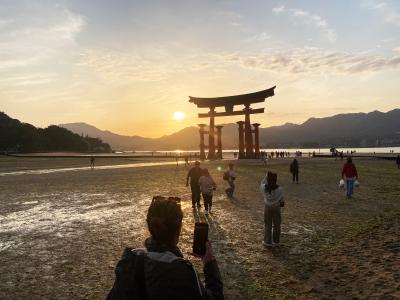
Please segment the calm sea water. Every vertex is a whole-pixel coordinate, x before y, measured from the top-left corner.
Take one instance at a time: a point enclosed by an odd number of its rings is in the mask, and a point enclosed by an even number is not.
[[[395,153],[400,153],[400,147],[377,147],[375,148],[337,148],[338,151],[343,151],[344,153],[354,151],[356,151],[356,153],[392,153],[392,151]],[[314,152],[319,153],[330,153],[330,148],[301,148],[297,149],[264,149],[262,150],[269,151],[283,151],[294,152],[298,150],[303,152],[304,153],[316,151]]]
[[[388,153],[386,154],[393,153],[400,154],[400,147],[377,147],[375,148],[337,148],[338,151],[342,151],[345,153],[353,151],[356,151],[356,153],[369,153],[373,154],[374,153],[379,154]],[[283,151],[293,153],[297,151],[301,151],[304,153],[314,152],[319,153],[330,153],[330,148],[278,148],[280,149],[274,148],[269,148],[265,149],[261,149],[261,151],[271,152],[276,151],[280,152]],[[158,155],[167,153],[173,155],[185,155],[189,153],[193,154],[195,153],[199,153],[199,151],[193,150],[194,151],[178,150],[173,151],[128,151],[122,152],[126,154],[149,155]],[[238,149],[227,149],[222,151],[224,153],[229,153],[238,152]]]

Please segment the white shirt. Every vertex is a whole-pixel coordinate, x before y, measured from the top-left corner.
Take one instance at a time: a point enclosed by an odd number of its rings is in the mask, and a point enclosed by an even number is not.
[[[229,169],[228,170],[229,177],[228,181],[232,182],[236,179],[236,175],[234,171]]]
[[[201,192],[201,193],[209,195],[212,195],[213,193],[213,189],[216,185],[212,177],[210,176],[201,176],[199,179],[199,184]]]
[[[271,207],[281,206],[280,205],[280,201],[283,201],[283,190],[280,186],[274,190],[270,191],[272,192],[270,194],[266,189],[267,184],[263,182],[262,182],[260,186],[260,189],[263,194],[264,198],[264,202],[266,206]]]

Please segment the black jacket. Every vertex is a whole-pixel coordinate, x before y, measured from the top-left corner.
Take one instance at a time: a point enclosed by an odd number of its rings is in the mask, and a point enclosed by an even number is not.
[[[290,165],[290,172],[293,173],[298,173],[299,171],[299,166],[298,162],[293,161]]]
[[[187,176],[187,180],[190,176],[190,181],[191,185],[193,185],[198,186],[198,182],[200,177],[201,177],[202,173],[202,169],[199,167],[192,167],[189,171]]]
[[[224,299],[223,292],[223,286],[217,262],[214,260],[206,264],[204,268],[205,282],[205,288],[200,281],[197,273],[190,262],[184,259],[178,247],[170,248],[158,244],[154,240],[148,239],[146,242],[146,249],[136,249],[126,248],[121,259],[118,263],[115,271],[116,277],[114,284],[106,300],[145,299],[150,300],[157,299],[186,300],[190,299],[197,300],[210,299],[217,300]]]

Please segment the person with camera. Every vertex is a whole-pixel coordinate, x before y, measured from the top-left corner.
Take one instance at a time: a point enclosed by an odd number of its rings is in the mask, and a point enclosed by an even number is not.
[[[115,281],[108,295],[107,300],[132,299],[141,299],[152,300],[173,299],[177,300],[196,299],[203,300],[208,299],[219,300],[224,299],[223,290],[223,285],[217,262],[213,254],[211,244],[207,241],[205,253],[202,257],[205,280],[205,287],[201,282],[197,273],[190,261],[185,259],[177,245],[181,231],[183,214],[179,203],[174,199],[159,197],[154,197],[148,210],[147,217],[147,224],[151,237],[145,241],[145,248],[134,249],[130,248],[125,249],[121,259],[118,263],[115,270]]]
[[[262,181],[260,187],[264,197],[264,217],[265,231],[263,243],[264,247],[278,246],[280,242],[281,224],[281,209],[284,205],[283,189],[277,183],[277,173],[268,172],[266,177]]]

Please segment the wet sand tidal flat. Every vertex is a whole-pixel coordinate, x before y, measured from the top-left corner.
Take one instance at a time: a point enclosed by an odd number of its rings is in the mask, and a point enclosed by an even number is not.
[[[300,159],[300,184],[292,184],[289,169],[290,159],[271,159],[266,167],[259,161],[242,161],[236,163],[237,187],[235,199],[229,200],[224,193],[226,185],[217,166],[224,166],[228,161],[204,163],[218,184],[212,214],[205,218],[202,211],[191,211],[190,188],[184,187],[188,167],[171,165],[86,169],[88,161],[79,159],[12,158],[0,157],[0,173],[35,170],[71,168],[85,168],[80,170],[44,173],[39,172],[0,176],[0,299],[104,299],[114,280],[114,268],[126,246],[141,247],[148,234],[145,222],[146,211],[153,195],[181,196],[184,215],[184,224],[179,245],[186,257],[190,258],[201,273],[201,262],[190,255],[194,222],[202,220],[210,223],[210,238],[223,276],[226,299],[400,299],[400,172],[392,161],[356,159],[361,185],[351,200],[346,199],[344,191],[337,188],[343,161],[331,159]],[[282,246],[267,251],[261,244],[263,235],[263,203],[258,184],[268,170],[278,172],[278,183],[284,188],[286,205],[283,211]],[[111,161],[104,158],[98,161],[99,165],[119,165],[139,163],[144,161],[120,160]]]

